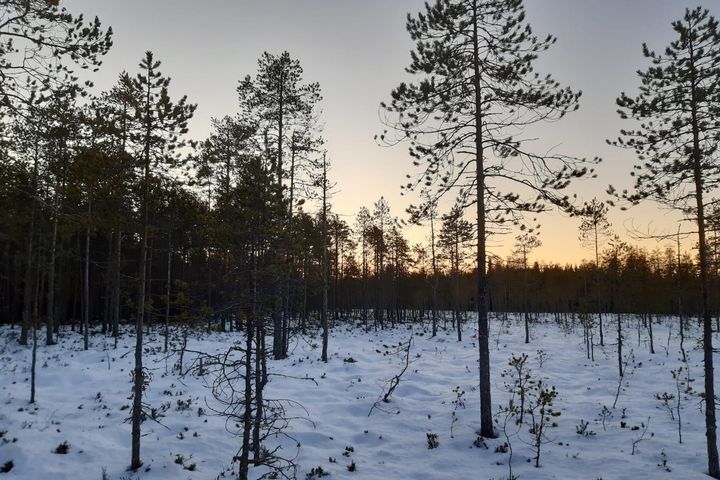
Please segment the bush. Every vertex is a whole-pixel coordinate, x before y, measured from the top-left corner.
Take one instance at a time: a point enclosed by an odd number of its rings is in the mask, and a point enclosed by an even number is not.
[[[317,467],[312,468],[310,472],[306,475],[306,480],[312,480],[316,478],[327,476],[329,475],[329,472],[326,472],[321,466],[317,466]]]
[[[68,442],[64,441],[58,445],[53,451],[53,453],[58,454],[67,454],[69,451],[70,446]]]

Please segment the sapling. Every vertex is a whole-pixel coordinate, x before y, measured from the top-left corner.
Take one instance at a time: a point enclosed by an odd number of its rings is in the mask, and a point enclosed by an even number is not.
[[[543,367],[544,363],[550,356],[548,353],[541,349],[536,350],[536,356],[538,363],[539,368]]]
[[[586,437],[594,436],[597,434],[592,430],[588,430],[589,422],[585,422],[582,418],[580,424],[576,425],[576,433],[579,435]]]
[[[389,380],[386,390],[382,392],[378,398],[373,404],[368,414],[368,417],[372,415],[373,411],[377,408],[382,410],[380,407],[381,403],[389,403],[392,394],[399,384],[403,376],[409,368],[410,363],[410,355],[413,336],[412,338],[412,333],[406,344],[401,343],[398,345],[398,349],[394,354],[403,354],[403,361],[401,370]]]
[[[662,402],[663,406],[668,412],[671,418],[671,420],[675,421],[674,407],[675,399],[675,395],[665,392],[662,394],[656,394],[655,397],[658,400]]]
[[[618,383],[614,400],[612,407],[613,410],[616,407],[620,392],[622,388],[623,381],[628,372],[627,373],[627,368],[631,360],[635,361],[634,360],[634,354],[632,349],[629,354],[625,358],[624,362],[620,368],[621,374],[618,379]],[[630,373],[631,375],[634,370],[634,369]]]
[[[507,426],[507,422],[512,418],[519,427],[515,434],[519,433],[523,425],[527,425],[531,440],[526,443],[533,447],[535,454],[535,466],[539,467],[542,445],[548,442],[545,432],[548,425],[557,426],[554,422],[550,423],[552,417],[560,416],[560,412],[553,411],[552,404],[558,393],[555,387],[547,387],[542,380],[535,380],[526,364],[528,357],[525,353],[518,357],[513,355],[508,362],[510,368],[503,371],[502,376],[509,376],[513,383],[506,383],[506,387],[511,395],[507,405],[500,409],[503,430],[508,444],[511,444]],[[530,423],[526,424],[524,414],[530,416]],[[519,396],[520,404],[515,401]]]
[[[645,438],[646,433],[650,423],[650,417],[648,417],[647,422],[641,423],[641,427],[634,427],[633,430],[641,430],[640,435],[634,439],[632,443],[632,450],[631,455],[635,455],[638,450],[638,446],[640,442],[642,442]],[[652,432],[650,436],[655,436]]]
[[[525,411],[525,404],[527,391],[533,382],[531,377],[529,368],[527,366],[528,354],[523,354],[519,356],[512,355],[508,363],[510,368],[505,370],[501,376],[509,376],[512,380],[512,384],[506,385],[513,395],[517,394],[519,398],[519,403],[518,414],[516,420],[516,424],[522,424]]]
[[[669,467],[668,462],[668,460],[667,455],[663,449],[660,454],[661,461],[662,462],[658,464],[658,468],[659,466],[667,472],[671,472],[673,470]]]
[[[499,419],[499,425],[505,439],[504,443],[495,448],[495,453],[509,453],[508,464],[508,479],[515,479],[512,468],[513,453],[512,444],[512,437],[517,436],[521,427],[515,419],[519,409],[514,401],[515,392],[511,390],[511,396],[506,405],[501,407],[496,415]]]
[[[452,390],[456,394],[456,398],[452,402],[454,407],[452,413],[452,419],[450,429],[450,437],[454,439],[454,427],[455,423],[459,421],[457,416],[457,412],[459,408],[465,409],[465,392],[459,385]]]
[[[426,432],[427,444],[427,448],[430,449],[434,449],[438,447],[439,443],[438,434],[430,432],[428,432],[427,434]]]
[[[681,395],[682,397],[681,388],[682,383],[681,378],[681,374],[683,370],[682,365],[677,369],[671,371],[673,377],[675,381],[676,387],[676,407],[677,417],[678,431],[679,443],[682,444],[682,429],[681,406]]]
[[[560,412],[552,411],[553,402],[558,393],[554,386],[546,387],[541,379],[533,389],[527,411],[531,418],[531,427],[529,431],[532,437],[531,443],[535,450],[535,467],[539,468],[542,445],[549,442],[545,434],[545,431],[552,417],[560,416]]]
[[[603,431],[606,431],[606,420],[612,417],[612,410],[610,409],[605,405],[604,404],[600,413],[600,416],[603,428]]]

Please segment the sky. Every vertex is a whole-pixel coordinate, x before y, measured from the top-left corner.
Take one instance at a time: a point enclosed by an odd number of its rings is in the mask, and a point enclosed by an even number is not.
[[[399,194],[406,174],[413,171],[406,144],[390,148],[378,146],[373,137],[384,129],[379,116],[379,102],[388,99],[392,89],[409,77],[405,72],[413,45],[404,27],[407,14],[422,11],[425,0],[64,0],[62,4],[72,12],[98,17],[114,29],[114,45],[93,79],[98,89],[110,89],[123,69],[134,74],[145,51],[150,49],[162,63],[161,71],[172,78],[170,89],[171,99],[184,95],[199,106],[190,125],[190,138],[201,140],[210,132],[210,118],[237,113],[237,80],[256,73],[258,59],[263,52],[280,53],[286,50],[301,62],[306,82],[319,82],[323,91],[322,120],[333,180],[336,184],[332,207],[351,225],[360,206],[371,206],[382,195],[389,201],[392,213],[403,219],[406,207],[416,199]],[[699,4],[668,0],[526,0],[527,19],[540,36],[550,33],[559,38],[556,44],[537,61],[537,71],[551,74],[563,84],[583,91],[580,110],[560,121],[537,128],[536,152],[553,147],[560,153],[589,158],[600,156],[604,160],[596,169],[598,178],[579,181],[568,189],[581,200],[605,199],[609,183],[620,189],[632,186],[629,173],[635,160],[633,153],[606,145],[606,139],[616,138],[620,129],[629,127],[616,113],[615,99],[622,92],[634,93],[639,80],[635,72],[648,66],[640,49],[644,41],[653,49],[662,49],[674,38],[670,23],[682,17],[685,7],[693,8]],[[578,242],[578,221],[555,212],[540,216],[542,246],[534,252],[534,258],[561,264],[575,263],[594,254]],[[626,211],[612,210],[609,219],[620,238],[652,248],[670,246],[670,242],[638,241],[632,233],[675,232],[679,216],[650,202]],[[505,258],[512,250],[513,234],[494,240],[490,251]],[[426,242],[427,231],[414,226],[405,232],[412,243]],[[720,16],[719,4],[707,0],[703,6]]]

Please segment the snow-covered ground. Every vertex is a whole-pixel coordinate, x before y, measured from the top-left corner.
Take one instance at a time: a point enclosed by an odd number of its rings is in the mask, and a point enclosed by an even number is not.
[[[319,337],[294,337],[289,359],[269,362],[270,376],[267,397],[291,399],[305,408],[294,407],[288,432],[300,445],[299,451],[288,447],[283,452],[296,460],[298,479],[317,478],[308,473],[320,466],[331,478],[380,479],[507,479],[509,452],[498,451],[506,441],[498,424],[499,437],[474,446],[479,426],[477,345],[469,324],[465,341],[457,343],[454,332],[442,332],[434,339],[417,326],[367,333],[352,325],[340,324],[331,331],[329,363],[320,362]],[[225,419],[211,412],[216,403],[206,385],[213,379],[190,375],[180,378],[172,368],[178,356],[162,354],[162,336],[157,332],[147,336],[145,364],[153,373],[145,398],[150,407],[160,408],[159,424],[148,419],[143,425],[142,449],[143,469],[135,473],[126,471],[131,456],[129,415],[133,337],[127,333],[113,350],[112,339],[92,335],[90,351],[83,351],[81,336],[64,331],[57,346],[38,348],[37,404],[29,405],[31,349],[17,346],[15,330],[0,328],[0,467],[12,460],[13,468],[0,479],[101,479],[104,469],[108,479],[199,479],[232,478],[232,457],[239,451],[241,439],[228,432]],[[563,329],[548,320],[532,327],[532,341],[526,345],[520,323],[491,323],[491,352],[494,413],[507,402],[509,377],[501,375],[512,355],[527,353],[532,376],[558,389],[553,408],[561,414],[552,418],[538,468],[534,467],[528,429],[507,425],[513,453],[513,472],[519,479],[627,479],[650,478],[686,479],[705,478],[706,455],[702,398],[695,392],[704,390],[697,326],[692,326],[686,346],[690,360],[685,364],[680,359],[676,318],[654,326],[656,354],[649,354],[647,331],[638,329],[634,318],[625,334],[628,368],[614,409],[618,380],[614,328],[606,318],[606,346],[595,348],[595,361],[587,360],[580,327]],[[225,351],[232,342],[242,340],[242,333],[196,333],[190,334],[187,349],[212,353]],[[660,397],[666,392],[675,395],[668,406],[676,406],[677,385],[671,371],[688,367],[693,393],[681,393],[682,445],[678,440],[677,412],[674,421]],[[413,338],[409,367],[390,400],[369,413],[390,378],[401,370],[404,356],[397,346]],[[437,434],[438,448],[429,449],[427,433]],[[64,441],[70,446],[65,454],[52,453]],[[186,366],[195,354],[185,353]],[[582,422],[589,422],[582,435]]]

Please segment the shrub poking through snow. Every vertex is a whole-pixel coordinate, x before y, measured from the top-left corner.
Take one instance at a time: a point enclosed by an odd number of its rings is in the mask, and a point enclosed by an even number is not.
[[[62,441],[53,451],[53,453],[58,454],[66,454],[69,452],[70,446],[68,442],[66,441]]]
[[[593,436],[597,434],[592,430],[588,430],[589,423],[581,419],[580,424],[576,425],[576,433],[579,435],[586,437]]]
[[[0,473],[8,473],[14,468],[14,464],[12,460],[10,460],[6,462],[0,467]]]
[[[329,475],[329,472],[327,472],[320,466],[316,466],[318,467],[313,467],[310,471],[306,476],[306,480],[312,480],[316,478],[324,477]]]
[[[427,445],[428,449],[433,449],[438,447],[439,443],[438,434],[430,432],[428,432],[427,434],[426,432],[427,440]]]
[[[484,437],[478,434],[473,442],[473,445],[478,448],[482,448],[487,449],[489,448],[485,441]]]
[[[536,386],[531,392],[529,405],[527,410],[531,418],[531,424],[529,430],[532,440],[532,445],[535,451],[535,468],[539,467],[540,463],[541,446],[549,441],[546,436],[546,428],[549,426],[557,426],[556,423],[549,424],[552,417],[557,417],[561,413],[552,409],[554,399],[556,398],[558,393],[554,386],[550,387],[546,387],[542,381],[538,381]]]

